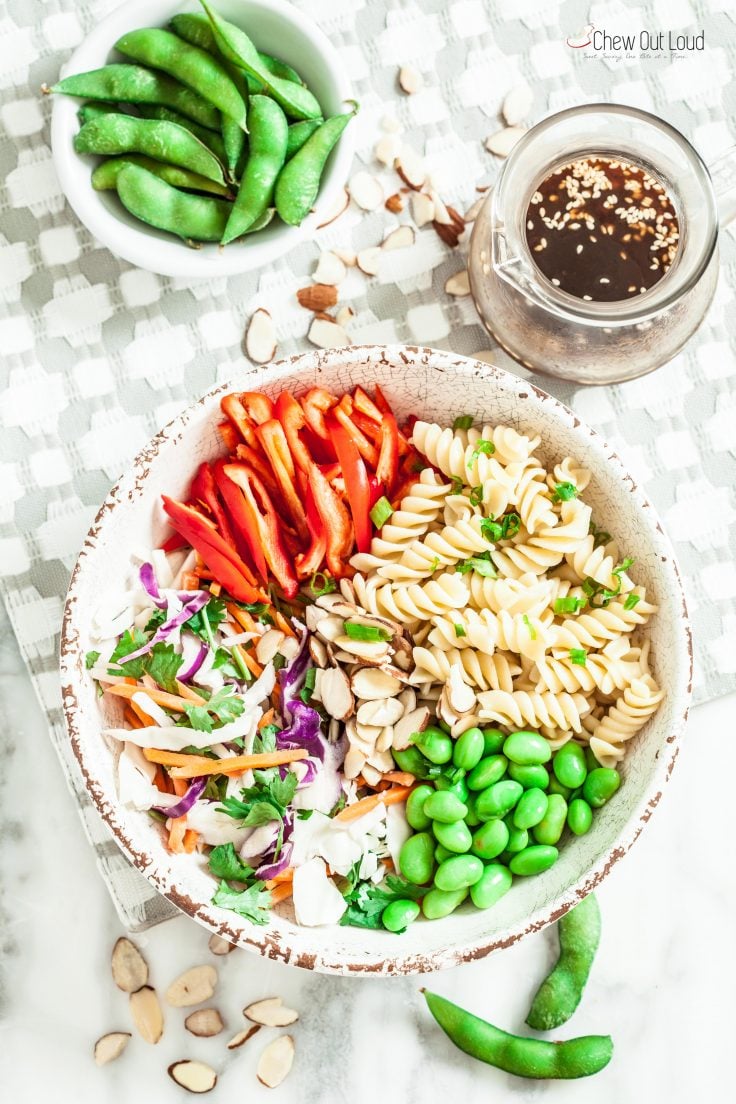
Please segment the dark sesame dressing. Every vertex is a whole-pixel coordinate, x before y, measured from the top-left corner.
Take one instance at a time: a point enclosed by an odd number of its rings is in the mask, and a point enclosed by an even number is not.
[[[672,203],[662,184],[641,167],[624,161],[600,157],[589,157],[570,162],[546,178],[531,197],[526,218],[526,239],[534,261],[541,271],[556,287],[580,299],[603,302],[625,300],[639,295],[657,283],[672,265],[678,247],[679,223]]]

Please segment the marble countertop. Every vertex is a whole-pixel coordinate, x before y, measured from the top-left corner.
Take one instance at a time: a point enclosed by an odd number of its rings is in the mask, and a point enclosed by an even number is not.
[[[47,1097],[60,1104],[136,1104],[147,1094],[161,1104],[189,1099],[166,1075],[168,1063],[186,1057],[200,1058],[221,1071],[210,1101],[279,1099],[284,1104],[372,1104],[377,1096],[388,1104],[428,1104],[446,1098],[477,1104],[495,1100],[571,1102],[594,1099],[596,1104],[644,1101],[690,1104],[694,1100],[722,1100],[733,1044],[732,996],[736,979],[736,942],[733,937],[736,896],[732,845],[733,813],[728,791],[717,800],[713,775],[730,751],[736,694],[695,710],[668,794],[627,860],[617,865],[598,893],[604,921],[601,947],[582,1006],[560,1036],[609,1031],[616,1042],[613,1062],[592,1081],[553,1083],[519,1081],[456,1052],[430,1019],[417,990],[427,979],[356,980],[314,975],[263,960],[240,950],[217,960],[208,952],[206,931],[184,916],[135,937],[151,965],[152,982],[162,990],[185,968],[208,961],[217,965],[221,980],[212,1003],[223,1013],[229,1034],[197,1040],[184,1030],[182,1010],[167,1009],[164,1037],[155,1048],[134,1037],[118,1062],[98,1070],[92,1060],[92,1044],[104,1031],[130,1029],[126,996],[114,988],[109,971],[110,949],[122,932],[54,756],[4,613],[0,619],[0,699],[3,705],[0,850],[0,914],[2,973],[0,992],[0,1085],[13,1104],[36,1104]],[[435,976],[435,989],[509,1030],[521,1030],[531,995],[554,957],[553,932],[543,932],[484,961]],[[255,1081],[255,1063],[272,1030],[264,1029],[241,1050],[228,1054],[223,1042],[243,1026],[241,1007],[257,998],[280,995],[302,1015],[291,1030],[297,1047],[293,1072],[275,1093]]]

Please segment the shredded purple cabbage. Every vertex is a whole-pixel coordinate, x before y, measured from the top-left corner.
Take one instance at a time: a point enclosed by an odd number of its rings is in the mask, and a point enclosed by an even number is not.
[[[288,842],[282,846],[280,855],[277,860],[264,863],[257,868],[255,872],[257,877],[262,880],[268,880],[276,876],[286,870],[289,866],[293,847],[292,843]]]
[[[306,672],[309,666],[308,631],[298,620],[292,618],[292,623],[301,634],[299,650],[290,663],[283,667],[278,676],[282,695],[282,708],[285,714],[291,712],[292,703],[298,700],[299,693],[302,688]]]
[[[193,779],[187,790],[178,803],[167,808],[158,808],[157,810],[169,818],[174,819],[181,817],[190,811],[205,790],[207,782],[207,777],[200,776]]]
[[[203,641],[198,640],[189,633],[186,638],[182,638],[182,651],[184,658],[184,669],[179,671],[176,676],[179,681],[186,682],[192,679],[200,669],[208,652],[208,645]]]
[[[171,633],[183,625],[206,605],[210,596],[207,591],[196,591],[188,594],[188,600],[180,612],[157,628],[152,637],[139,649],[121,658],[118,662],[122,665],[149,652],[155,644],[166,640]]]
[[[149,561],[142,564],[139,570],[139,575],[141,584],[158,608],[166,608],[167,602],[162,596],[156,578],[153,566]]]
[[[321,732],[321,716],[314,708],[297,699],[292,702],[290,707],[291,719],[291,724],[276,735],[276,745],[279,750],[298,748],[306,749],[311,757],[324,761],[327,743]]]

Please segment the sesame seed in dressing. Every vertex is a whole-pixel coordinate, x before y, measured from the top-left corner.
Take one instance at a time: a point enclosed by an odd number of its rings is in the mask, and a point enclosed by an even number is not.
[[[659,281],[671,267],[679,245],[679,223],[671,198],[661,182],[640,166],[619,159],[591,156],[568,163],[548,176],[531,196],[527,209],[526,239],[535,263],[554,286],[586,301],[617,301],[640,295]]]

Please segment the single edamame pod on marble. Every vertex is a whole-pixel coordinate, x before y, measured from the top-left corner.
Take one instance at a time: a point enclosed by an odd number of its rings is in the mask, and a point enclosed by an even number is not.
[[[528,1025],[536,1030],[545,1031],[557,1028],[572,1016],[581,999],[600,940],[601,922],[600,912],[595,895],[591,893],[561,918],[557,925],[559,941],[559,957],[553,969],[542,983],[534,998],[526,1021]]]

